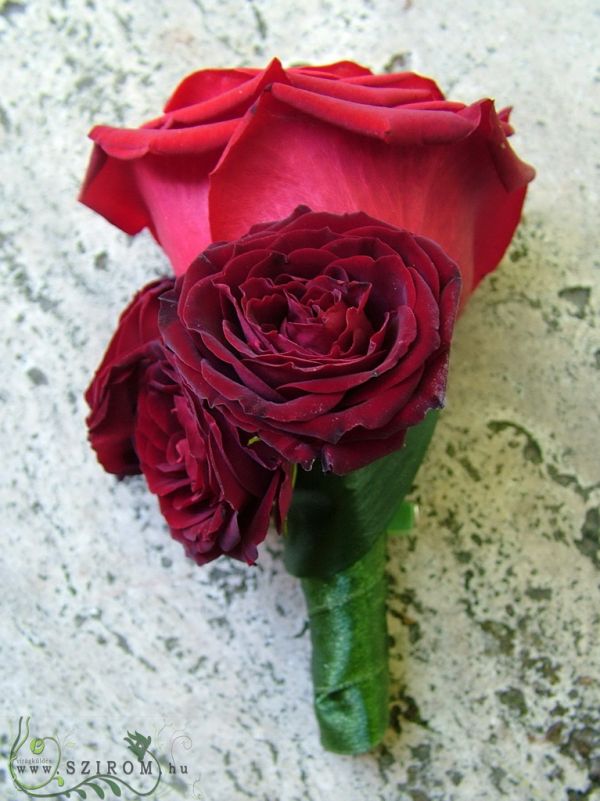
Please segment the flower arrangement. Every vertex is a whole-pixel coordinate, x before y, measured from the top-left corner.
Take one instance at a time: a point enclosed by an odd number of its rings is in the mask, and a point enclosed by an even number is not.
[[[171,97],[162,116],[134,130],[98,126],[91,132],[94,148],[80,200],[132,235],[147,226],[170,259],[174,273],[143,288],[125,310],[87,393],[89,438],[104,469],[121,477],[142,472],[174,536],[199,565],[225,555],[253,565],[272,519],[283,538],[286,569],[302,579],[311,625],[315,706],[324,748],[341,753],[364,753],[381,741],[388,717],[384,564],[386,532],[409,524],[404,500],[426,451],[444,398],[454,320],[481,279],[497,266],[513,235],[533,170],[518,159],[510,145],[509,111],[497,113],[490,99],[467,105],[446,100],[432,80],[409,73],[378,75],[350,62],[285,70],[275,58],[265,69],[202,70],[187,77]]]

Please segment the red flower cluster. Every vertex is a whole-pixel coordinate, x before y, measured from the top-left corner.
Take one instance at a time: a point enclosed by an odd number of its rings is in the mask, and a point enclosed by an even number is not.
[[[238,241],[208,247],[177,282],[167,279],[152,283],[138,294],[126,311],[86,396],[92,411],[88,420],[91,441],[104,468],[119,475],[143,472],[174,535],[199,563],[224,553],[253,562],[257,545],[266,535],[271,509],[275,503],[279,525],[285,516],[291,496],[290,463],[299,463],[308,470],[319,457],[325,470],[346,473],[401,447],[407,427],[420,422],[428,410],[443,403],[449,346],[460,288],[459,270],[435,243],[359,214],[338,216],[300,208],[284,221],[259,225]]]
[[[280,526],[291,500],[291,462],[309,469],[317,458],[324,469],[345,474],[401,447],[406,430],[443,402],[449,348],[462,279],[462,304],[485,274],[496,267],[513,234],[533,170],[518,159],[508,144],[508,112],[496,113],[490,99],[469,106],[445,100],[433,81],[410,73],[378,76],[351,62],[285,70],[276,59],[264,70],[206,70],[186,77],[167,105],[163,116],[135,130],[95,127],[93,154],[81,195],[83,201],[131,234],[148,227],[169,256],[179,278],[151,283],[129,305],[88,392],[90,439],[104,468],[121,476],[143,471],[175,536],[199,563],[224,553],[253,563],[273,511]]]
[[[202,565],[224,553],[252,564],[257,559],[257,545],[265,538],[273,506],[278,528],[286,516],[291,498],[290,469],[277,453],[259,441],[248,444],[248,437],[217,409],[211,409],[203,398],[191,394],[180,378],[162,342],[158,327],[159,297],[173,286],[173,279],[165,279],[150,284],[138,293],[121,317],[116,333],[86,394],[91,410],[88,420],[90,440],[104,469],[121,476],[143,473],[150,489],[158,496],[161,509],[174,538],[182,542],[188,555]]]

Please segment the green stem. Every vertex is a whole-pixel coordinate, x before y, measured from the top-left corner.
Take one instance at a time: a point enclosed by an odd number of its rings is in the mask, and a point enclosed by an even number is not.
[[[388,723],[388,651],[385,600],[386,596],[385,557],[386,536],[380,536],[367,553],[352,565],[328,578],[303,578],[302,585],[308,607],[312,644],[312,668],[315,709],[320,728],[322,745],[328,750],[343,754],[356,754],[368,751],[380,742]]]

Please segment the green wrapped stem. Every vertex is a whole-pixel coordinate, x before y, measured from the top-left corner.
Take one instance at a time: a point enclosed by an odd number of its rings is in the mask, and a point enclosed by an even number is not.
[[[385,564],[386,538],[385,534],[378,538],[367,553],[349,567],[328,578],[303,578],[302,585],[308,608],[312,645],[312,669],[315,709],[320,729],[322,745],[328,750],[343,754],[356,754],[368,751],[380,742],[388,724],[388,695],[389,691]]]
[[[308,608],[313,649],[312,666],[315,705],[323,746],[330,751],[346,754],[358,754],[372,749],[382,738],[388,723],[388,652],[385,607],[385,531],[400,533],[410,529],[414,521],[414,508],[402,501],[410,489],[432,436],[438,413],[431,410],[421,423],[409,430],[403,448],[343,476],[323,472],[316,464],[311,471],[298,470],[293,500],[287,520],[284,560],[288,572],[301,578]]]

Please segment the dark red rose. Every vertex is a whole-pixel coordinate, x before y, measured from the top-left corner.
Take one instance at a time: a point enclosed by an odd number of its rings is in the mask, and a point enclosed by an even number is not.
[[[484,275],[497,267],[518,222],[528,182],[534,171],[518,159],[506,139],[512,133],[506,110],[497,114],[490,99],[469,106],[446,100],[432,80],[409,73],[374,76],[368,69],[349,62],[284,70],[277,58],[265,69],[206,70],[188,75],[168,102],[163,115],[135,130],[98,126],[91,133],[95,146],[80,199],[131,235],[148,226],[169,257],[178,275],[212,241],[237,239],[258,222],[283,218],[300,204],[335,213],[363,211],[374,217],[433,239],[460,265],[463,278],[463,303]]]
[[[92,381],[85,394],[85,398],[91,410],[87,420],[90,441],[104,469],[121,477],[141,473],[139,462],[133,443],[139,384],[145,371],[151,363],[164,358],[157,318],[159,296],[173,287],[175,281],[169,277],[150,283],[136,295],[121,315],[117,328]]]
[[[434,242],[359,213],[340,216],[300,208],[284,221],[256,226],[238,241],[212,245],[191,265],[174,290],[161,298],[160,326],[165,343],[172,351],[179,371],[193,392],[224,411],[238,426],[277,450],[282,456],[307,468],[320,456],[324,469],[345,474],[399,448],[407,428],[421,421],[428,410],[443,404],[449,347],[460,288],[459,269]]]
[[[91,411],[88,420],[90,441],[105,469],[120,476],[143,472],[151,491],[158,496],[161,510],[174,537],[184,545],[188,556],[203,564],[223,554],[251,563],[257,559],[257,546],[266,536],[273,506],[278,527],[283,523],[291,497],[290,471],[279,455],[261,441],[248,442],[249,437],[229,421],[219,409],[211,409],[205,401],[190,393],[182,383],[161,341],[157,324],[159,295],[173,286],[173,280],[161,280],[149,285],[137,295],[121,317],[118,328],[86,395]]]

